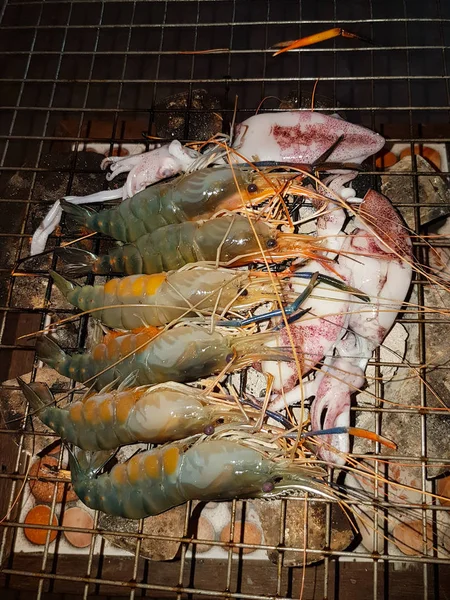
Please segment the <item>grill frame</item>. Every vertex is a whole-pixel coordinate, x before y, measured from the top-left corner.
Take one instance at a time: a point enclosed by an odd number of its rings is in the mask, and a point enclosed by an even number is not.
[[[348,118],[388,135],[390,142],[450,143],[450,129],[439,124],[449,121],[450,87],[446,61],[450,46],[450,9],[438,0],[425,6],[411,0],[375,3],[370,0],[351,3],[324,0],[319,9],[306,2],[278,2],[240,3],[236,0],[151,0],[91,0],[6,1],[0,13],[0,30],[5,41],[0,46],[5,102],[0,106],[5,116],[0,121],[0,185],[16,173],[28,179],[27,192],[16,198],[1,194],[0,203],[19,214],[11,230],[0,228],[0,243],[11,245],[13,256],[0,267],[0,274],[7,276],[15,260],[26,255],[36,202],[47,208],[54,200],[33,196],[43,176],[64,172],[67,194],[77,178],[98,174],[98,169],[79,167],[79,146],[86,142],[117,144],[142,142],[140,135],[123,133],[126,122],[141,121],[151,131],[157,101],[170,93],[204,88],[219,97],[226,125],[232,118],[235,94],[239,92],[239,119],[253,113],[262,97],[310,86],[320,77],[319,91],[334,101],[324,112],[344,111]],[[226,544],[229,560],[206,565],[185,556],[191,540],[188,535],[190,504],[187,508],[179,562],[158,567],[159,575],[168,580],[168,585],[152,582],[156,563],[144,563],[138,543],[134,557],[110,568],[91,551],[73,563],[64,557],[51,557],[48,538],[41,554],[33,558],[9,553],[10,537],[21,525],[12,518],[4,522],[0,553],[1,575],[7,588],[26,587],[36,589],[39,599],[48,591],[71,591],[77,583],[83,598],[93,593],[167,595],[171,597],[222,597],[261,600],[271,597],[298,597],[304,570],[282,568],[283,534],[280,524],[280,544],[270,549],[279,551],[279,563],[269,569],[267,563],[233,558],[232,544]],[[322,565],[305,570],[305,597],[347,597],[351,592],[366,598],[371,586],[373,597],[395,598],[400,586],[412,585],[411,597],[438,598],[450,568],[449,561],[435,557],[394,557],[380,553],[351,553],[366,563],[340,563],[332,559],[351,554],[329,550]],[[12,365],[8,372],[35,370],[32,345],[15,342],[16,336],[43,327],[50,312],[53,288],[46,271],[57,262],[54,258],[22,273],[25,278],[45,282],[43,307],[33,308],[17,302],[18,277],[7,277],[1,296],[0,354]],[[9,485],[7,512],[24,478],[23,450],[26,437],[37,433],[27,430],[25,421],[18,431],[5,425],[0,431],[0,450],[10,453],[7,472],[0,473],[0,490]],[[271,43],[302,36],[335,26],[342,26],[381,43],[374,47],[339,39],[272,59]],[[425,380],[421,384],[421,437],[416,462],[422,467],[422,492],[426,492],[426,466],[443,460],[427,456],[426,324],[440,321],[413,312],[401,320],[417,325],[421,346],[417,366]],[[79,145],[66,167],[45,167],[44,157],[74,143]],[[414,196],[409,206],[414,207],[416,233],[421,227],[417,167],[413,159],[414,185]],[[381,431],[381,415],[405,410],[378,405],[373,408],[353,408],[374,412],[374,429]],[[179,55],[179,51],[223,46],[230,50],[208,55]],[[57,135],[59,122],[68,116],[77,124],[75,134]],[[82,317],[74,344],[82,348],[87,336],[87,319]],[[107,122],[111,135],[89,133],[89,122]],[[421,241],[414,242],[416,256],[426,263],[428,245]],[[350,581],[364,582],[367,566],[371,568],[371,585],[354,591]],[[377,351],[372,361],[377,377],[385,364]],[[420,305],[424,302],[424,280],[415,280]],[[431,100],[418,86],[425,83],[437,92]],[[215,570],[217,581],[212,589],[207,588],[210,567]],[[263,590],[255,594],[244,578],[256,573],[254,587]],[[426,64],[439,55],[442,65],[434,71]],[[194,110],[190,105],[185,112],[185,135]],[[450,510],[432,505],[423,510],[423,520],[429,512]],[[432,247],[449,247],[449,240],[437,240]],[[394,454],[382,457],[387,460],[412,459]],[[232,524],[236,519],[238,503],[232,502]],[[75,564],[85,575],[69,574]],[[412,572],[395,570],[402,564],[411,567]],[[434,32],[438,31],[439,43],[430,43]],[[336,98],[345,98],[344,106],[336,104]],[[380,173],[371,168],[372,181]],[[330,520],[328,515],[327,536],[330,540]],[[57,502],[54,495],[51,507],[53,513]],[[392,73],[377,74],[384,67]],[[196,580],[196,571],[201,572],[199,585]],[[146,33],[150,42],[142,47]],[[397,93],[397,103],[388,97]]]

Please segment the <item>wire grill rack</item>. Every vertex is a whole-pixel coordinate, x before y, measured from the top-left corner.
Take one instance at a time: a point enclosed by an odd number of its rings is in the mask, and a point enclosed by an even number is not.
[[[55,198],[50,183],[57,178],[59,194],[73,193],[84,179],[90,180],[94,192],[106,183],[97,163],[82,152],[86,143],[105,144],[112,150],[122,144],[142,144],[141,131],[151,132],[155,120],[164,110],[158,102],[169,95],[188,92],[188,105],[182,110],[185,141],[189,136],[189,124],[196,112],[192,105],[192,90],[204,89],[219,102],[226,131],[238,95],[238,121],[253,113],[263,98],[269,97],[263,108],[276,108],[281,97],[305,98],[301,108],[307,107],[315,80],[320,78],[317,94],[327,99],[321,110],[339,113],[388,137],[391,143],[448,143],[450,105],[448,63],[450,48],[450,6],[449,2],[401,0],[242,1],[236,0],[6,0],[0,12],[1,109],[0,120],[0,248],[0,336],[0,380],[4,381],[31,370],[35,374],[33,344],[16,339],[44,325],[53,292],[47,269],[56,265],[51,255],[25,264],[19,277],[10,277],[12,266],[29,252],[30,234]],[[215,562],[188,557],[187,549],[197,543],[188,536],[191,505],[187,506],[179,561],[155,564],[140,558],[141,529],[134,557],[109,557],[94,551],[94,541],[86,555],[76,557],[52,554],[48,542],[38,554],[27,557],[14,552],[14,539],[21,524],[14,519],[13,502],[24,478],[21,452],[28,436],[37,435],[23,422],[14,426],[2,422],[0,433],[0,501],[2,521],[0,560],[4,594],[36,593],[36,597],[110,597],[243,598],[254,599],[299,597],[302,589],[306,598],[402,598],[445,598],[448,594],[449,561],[430,551],[427,556],[392,557],[381,543],[376,553],[326,550],[323,563],[305,570],[282,567],[283,541],[283,516],[280,526],[280,541],[272,549],[280,554],[278,563],[244,560],[245,543],[222,543],[229,559]],[[402,320],[417,328],[420,347],[418,362],[421,406],[416,413],[422,424],[416,455],[407,459],[421,468],[421,485],[425,492],[427,466],[445,462],[445,457],[427,456],[427,376],[433,366],[444,374],[447,364],[435,365],[427,349],[427,325],[438,322],[446,332],[449,322],[410,309]],[[376,46],[338,39],[273,58],[270,46],[282,40],[294,39],[336,26],[343,27],[375,42]],[[408,206],[413,207],[415,232],[422,232],[416,163],[413,159],[414,193]],[[371,411],[375,429],[381,429],[381,416],[408,410],[378,403]],[[81,318],[67,345],[82,348],[87,335],[87,319]],[[422,264],[427,264],[431,245],[416,241],[415,250]],[[414,281],[420,305],[424,302],[426,280],[418,278]],[[377,376],[388,363],[377,354],[372,361]],[[422,514],[449,510],[437,504],[424,508]],[[432,241],[434,248],[448,248],[448,240]],[[374,169],[368,172],[374,186],[380,185]],[[51,307],[51,312],[67,316],[68,309]],[[342,562],[335,559],[357,557],[365,562]],[[49,243],[57,246],[63,238],[54,236]],[[219,49],[211,55],[197,52],[209,49]],[[329,511],[326,536],[330,539]],[[401,461],[395,454],[384,459]],[[233,502],[232,521],[238,510]],[[376,392],[382,398],[382,382]],[[233,560],[233,547],[240,549]]]

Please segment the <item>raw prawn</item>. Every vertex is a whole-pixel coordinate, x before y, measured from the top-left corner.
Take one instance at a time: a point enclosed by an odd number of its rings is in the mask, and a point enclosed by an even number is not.
[[[222,311],[230,306],[234,310],[244,310],[259,303],[275,299],[269,275],[259,272],[242,271],[220,268],[196,266],[189,269],[150,275],[137,275],[121,278],[112,279],[105,284],[92,286],[86,285],[80,286],[69,281],[52,271],[50,273],[59,289],[69,302],[83,311],[92,311],[92,316],[111,328],[129,330],[144,326],[162,326],[182,317],[191,317],[196,315],[209,314],[215,309]]]
[[[20,385],[36,416],[64,440],[85,450],[110,450],[122,445],[140,442],[161,443],[177,440],[212,429],[220,422],[243,421],[242,412],[234,405],[221,404],[206,396],[200,390],[181,384],[172,382],[151,387],[145,386],[126,389],[127,382],[116,391],[104,390],[97,394],[87,395],[84,399],[73,402],[64,409],[54,406],[54,398],[46,384],[36,382],[28,384],[19,379]]]
[[[139,274],[144,273],[149,274],[178,269],[189,263],[200,262],[216,262],[228,266],[239,266],[255,261],[263,262],[262,248],[269,262],[281,261],[291,257],[301,257],[308,258],[321,251],[320,242],[308,236],[283,233],[262,221],[251,220],[245,216],[228,215],[200,223],[188,222],[163,227],[138,239],[134,244],[129,244],[110,250],[108,254],[97,256],[85,250],[70,248],[58,249],[57,254],[67,263],[64,270],[65,274],[73,276],[82,276],[89,273],[104,274],[114,273]]]
[[[336,357],[329,360],[325,366],[325,371],[318,376],[319,384],[311,411],[312,428],[343,426],[349,425],[351,395],[364,385],[364,371],[373,352],[382,342],[392,326],[410,287],[412,272],[412,250],[410,237],[399,216],[387,198],[371,189],[364,198],[359,211],[356,228],[344,240],[339,257],[339,271],[350,285],[354,285],[369,296],[370,302],[361,309],[354,309],[349,313],[348,325],[349,331],[336,346]],[[324,445],[320,450],[320,454],[326,461],[341,464],[346,460],[342,457],[349,449],[348,436],[332,437],[324,441],[336,448],[342,453],[338,455]]]
[[[282,349],[266,347],[272,334],[240,335],[236,336],[224,335],[217,330],[211,333],[195,325],[183,325],[164,331],[154,338],[154,332],[148,333],[145,327],[142,332],[110,336],[106,343],[97,344],[91,353],[68,355],[50,338],[45,335],[37,339],[36,348],[38,358],[63,375],[84,383],[94,379],[96,389],[100,390],[116,379],[121,380],[136,371],[136,385],[144,385],[171,381],[186,382],[193,381],[227,369],[234,370],[240,369],[259,360],[291,360],[291,351]]]
[[[83,197],[67,196],[63,200],[75,204],[82,204],[107,201],[121,198],[125,199],[137,193],[146,187],[163,179],[170,177],[188,169],[191,164],[199,157],[198,153],[181,145],[180,141],[174,140],[169,144],[140,155],[123,158],[109,158],[102,162],[102,168],[111,163],[116,166],[112,167],[113,175],[106,179],[112,179],[121,172],[131,171],[123,188],[104,191]],[[30,252],[31,256],[43,252],[49,235],[53,232],[59,223],[62,215],[62,208],[59,199],[53,205],[35,232],[32,238]]]
[[[315,493],[330,499],[335,496],[321,479],[321,472],[304,465],[297,465],[290,459],[274,460],[267,451],[256,449],[256,436],[249,436],[249,443],[242,433],[242,440],[236,441],[224,438],[188,440],[160,447],[153,450],[136,454],[125,463],[114,466],[110,473],[98,474],[108,459],[105,453],[97,453],[90,457],[82,452],[70,457],[70,467],[73,486],[81,501],[89,507],[114,515],[134,519],[138,519],[156,515],[190,500],[210,501],[254,497],[270,498],[282,495],[290,490]]]
[[[142,191],[115,207],[97,212],[66,202],[62,202],[63,210],[89,229],[104,233],[120,241],[127,242],[134,242],[142,236],[167,225],[189,221],[207,220],[219,211],[230,211],[254,205],[276,194],[277,182],[283,183],[296,177],[296,173],[280,173],[261,175],[248,169],[224,167],[205,169],[188,174],[173,181],[158,184]]]
[[[335,115],[330,116],[314,111],[289,111],[285,112],[262,113],[255,115],[236,126],[233,148],[248,160],[253,162],[266,161],[273,161],[285,164],[298,164],[313,165],[338,139],[342,138],[328,158],[329,162],[360,164],[370,156],[377,153],[385,144],[384,138],[371,130],[348,122]],[[242,162],[241,158],[234,154],[233,161]]]

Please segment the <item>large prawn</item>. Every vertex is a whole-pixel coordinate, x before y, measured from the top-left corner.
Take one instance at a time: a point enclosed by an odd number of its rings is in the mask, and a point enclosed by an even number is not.
[[[35,382],[27,384],[19,378],[19,383],[36,416],[64,440],[85,450],[107,450],[138,442],[163,443],[180,439],[204,432],[211,432],[219,422],[244,421],[243,412],[236,406],[205,395],[201,390],[178,383],[171,382],[154,386],[128,387],[134,378],[133,374],[116,390],[110,391],[106,389],[97,394],[87,395],[81,400],[74,401],[64,409],[55,406],[53,395],[46,384]]]
[[[274,459],[263,444],[258,448],[258,437],[241,434],[239,441],[228,439],[223,435],[216,435],[213,439],[201,437],[163,446],[153,450],[136,454],[125,463],[115,465],[110,473],[98,474],[109,458],[103,453],[97,453],[90,457],[84,453],[69,456],[72,484],[79,498],[89,507],[114,515],[134,519],[138,519],[156,515],[190,500],[208,501],[255,497],[270,498],[279,496],[290,491],[309,492],[333,499],[333,493],[322,479],[322,472],[303,463],[298,465],[290,459]]]
[[[133,244],[129,244],[110,250],[108,254],[97,256],[85,250],[73,248],[63,248],[58,250],[58,255],[66,262],[65,273],[74,276],[81,276],[89,273],[104,274],[114,273],[139,274],[149,274],[178,269],[187,264],[197,262],[214,262],[228,266],[239,266],[254,262],[278,262],[290,257],[299,257],[310,258],[321,251],[321,241],[308,236],[283,233],[261,220],[253,220],[245,216],[228,215],[200,223],[188,222],[163,227],[153,232],[142,236]]]
[[[239,311],[250,308],[259,303],[275,299],[270,277],[267,273],[198,266],[171,272],[148,275],[136,275],[112,279],[105,284],[92,286],[86,285],[80,286],[69,281],[51,270],[51,275],[59,289],[68,301],[79,309],[92,312],[92,316],[111,328],[129,330],[144,326],[162,326],[182,317],[189,317],[212,314],[215,309],[220,313],[225,310]]]
[[[237,370],[260,360],[292,360],[292,355],[290,350],[266,347],[272,334],[242,335],[225,335],[216,329],[213,333],[194,325],[181,325],[154,335],[154,331],[144,328],[141,332],[109,336],[107,342],[96,345],[91,353],[68,355],[50,338],[46,336],[39,337],[36,344],[38,358],[65,376],[84,383],[95,379],[95,388],[100,390],[115,380],[122,381],[132,373],[136,371],[136,385],[145,385],[170,381],[187,382],[229,370]]]
[[[272,196],[276,195],[278,189],[298,175],[297,173],[261,173],[238,167],[231,168],[227,166],[196,171],[171,181],[151,186],[112,208],[96,212],[62,200],[63,210],[89,229],[104,233],[120,241],[127,242],[134,242],[142,236],[167,225],[189,221],[206,220],[221,211],[231,211],[257,205]]]

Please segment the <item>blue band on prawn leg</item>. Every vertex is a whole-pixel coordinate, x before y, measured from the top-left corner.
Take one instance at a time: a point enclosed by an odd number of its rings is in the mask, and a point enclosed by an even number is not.
[[[283,309],[278,309],[244,319],[225,320],[218,323],[218,325],[232,327],[242,327],[250,324],[264,321],[285,315],[288,317],[288,322],[291,323],[308,313],[311,309],[305,309],[297,313],[301,305],[311,294],[314,288],[320,283],[324,283],[341,290],[355,295],[365,302],[369,302],[369,297],[358,290],[349,286],[345,282],[317,272],[300,272],[294,273],[289,276],[311,280],[303,292],[298,296],[296,300],[289,304]],[[276,329],[285,325],[280,324]]]

